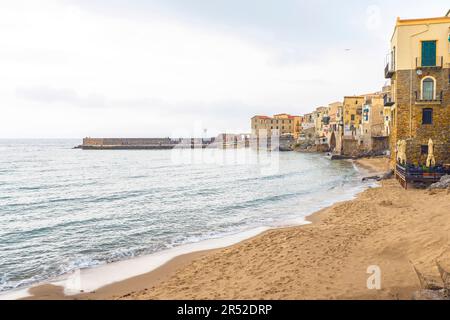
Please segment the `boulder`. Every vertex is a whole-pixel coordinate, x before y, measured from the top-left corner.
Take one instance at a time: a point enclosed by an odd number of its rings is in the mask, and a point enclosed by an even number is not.
[[[439,182],[432,184],[429,188],[429,190],[443,189],[447,189],[450,188],[450,175],[445,175],[447,176],[443,176]]]

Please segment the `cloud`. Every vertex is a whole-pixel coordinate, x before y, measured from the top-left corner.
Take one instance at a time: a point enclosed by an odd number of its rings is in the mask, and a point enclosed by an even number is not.
[[[25,99],[37,103],[68,105],[83,107],[106,107],[106,100],[104,96],[99,94],[91,93],[84,97],[80,96],[75,90],[64,88],[53,88],[45,86],[40,86],[36,87],[20,87],[16,88],[16,98]]]
[[[280,2],[269,0],[228,1],[194,0],[119,1],[115,0],[14,0],[0,2],[0,38],[2,42],[0,53],[0,137],[81,137],[87,135],[168,136],[176,126],[188,127],[201,119],[208,128],[222,130],[228,126],[249,131],[249,118],[255,114],[272,114],[284,112],[299,114],[305,113],[320,105],[339,100],[345,95],[376,91],[384,84],[383,65],[396,15],[407,17],[442,15],[446,10],[446,1],[437,0],[435,7],[417,0],[396,2],[381,0],[376,2],[351,0],[344,3],[323,0],[315,1],[288,0]]]

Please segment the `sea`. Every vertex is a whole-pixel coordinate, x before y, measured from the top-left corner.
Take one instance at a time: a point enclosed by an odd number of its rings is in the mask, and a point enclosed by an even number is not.
[[[249,149],[173,150],[130,150],[90,151],[73,148],[82,141],[66,139],[62,140],[0,140],[0,294],[28,288],[39,283],[58,281],[80,270],[94,270],[95,283],[86,284],[85,289],[93,289],[154,268],[179,254],[197,250],[226,246],[272,228],[305,224],[307,216],[334,203],[354,198],[356,194],[372,185],[362,181],[363,172],[350,161],[331,161],[325,155],[290,152],[266,152]],[[102,277],[102,268],[116,265],[125,271],[119,276]],[[133,261],[142,261],[139,268],[126,266]]]

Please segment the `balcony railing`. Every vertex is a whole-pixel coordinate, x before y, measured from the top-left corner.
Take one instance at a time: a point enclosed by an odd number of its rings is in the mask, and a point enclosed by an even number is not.
[[[383,96],[384,102],[384,106],[389,107],[394,105],[395,103],[395,102],[392,96],[390,95],[392,94],[386,94]]]
[[[392,78],[393,74],[394,76],[395,71],[394,66],[391,64],[393,63],[387,62],[385,68],[385,78],[388,79]]]
[[[415,99],[416,103],[442,103],[443,99],[443,91],[440,92],[435,98],[430,100],[431,99],[425,99],[422,97],[421,97],[419,92],[417,91],[415,91]]]
[[[392,78],[392,77],[395,73],[395,53],[396,52],[392,51],[386,55],[385,64],[385,78],[388,79]]]
[[[416,57],[416,67],[417,69],[428,68],[442,68],[444,63],[444,57],[442,56],[437,56],[435,60],[436,61],[425,61],[420,57]]]

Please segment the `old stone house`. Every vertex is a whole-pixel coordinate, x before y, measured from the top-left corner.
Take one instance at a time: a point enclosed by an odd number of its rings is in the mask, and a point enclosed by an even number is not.
[[[388,55],[385,71],[386,78],[391,79],[391,91],[384,104],[389,106],[391,111],[390,132],[391,165],[395,166],[398,151],[397,147],[398,141],[406,143],[406,162],[410,164],[419,165],[425,164],[428,152],[428,143],[430,138],[434,143],[434,152],[437,164],[445,164],[450,162],[450,59],[450,11],[446,16],[434,18],[416,19],[398,19],[394,31],[391,41],[391,49]]]

